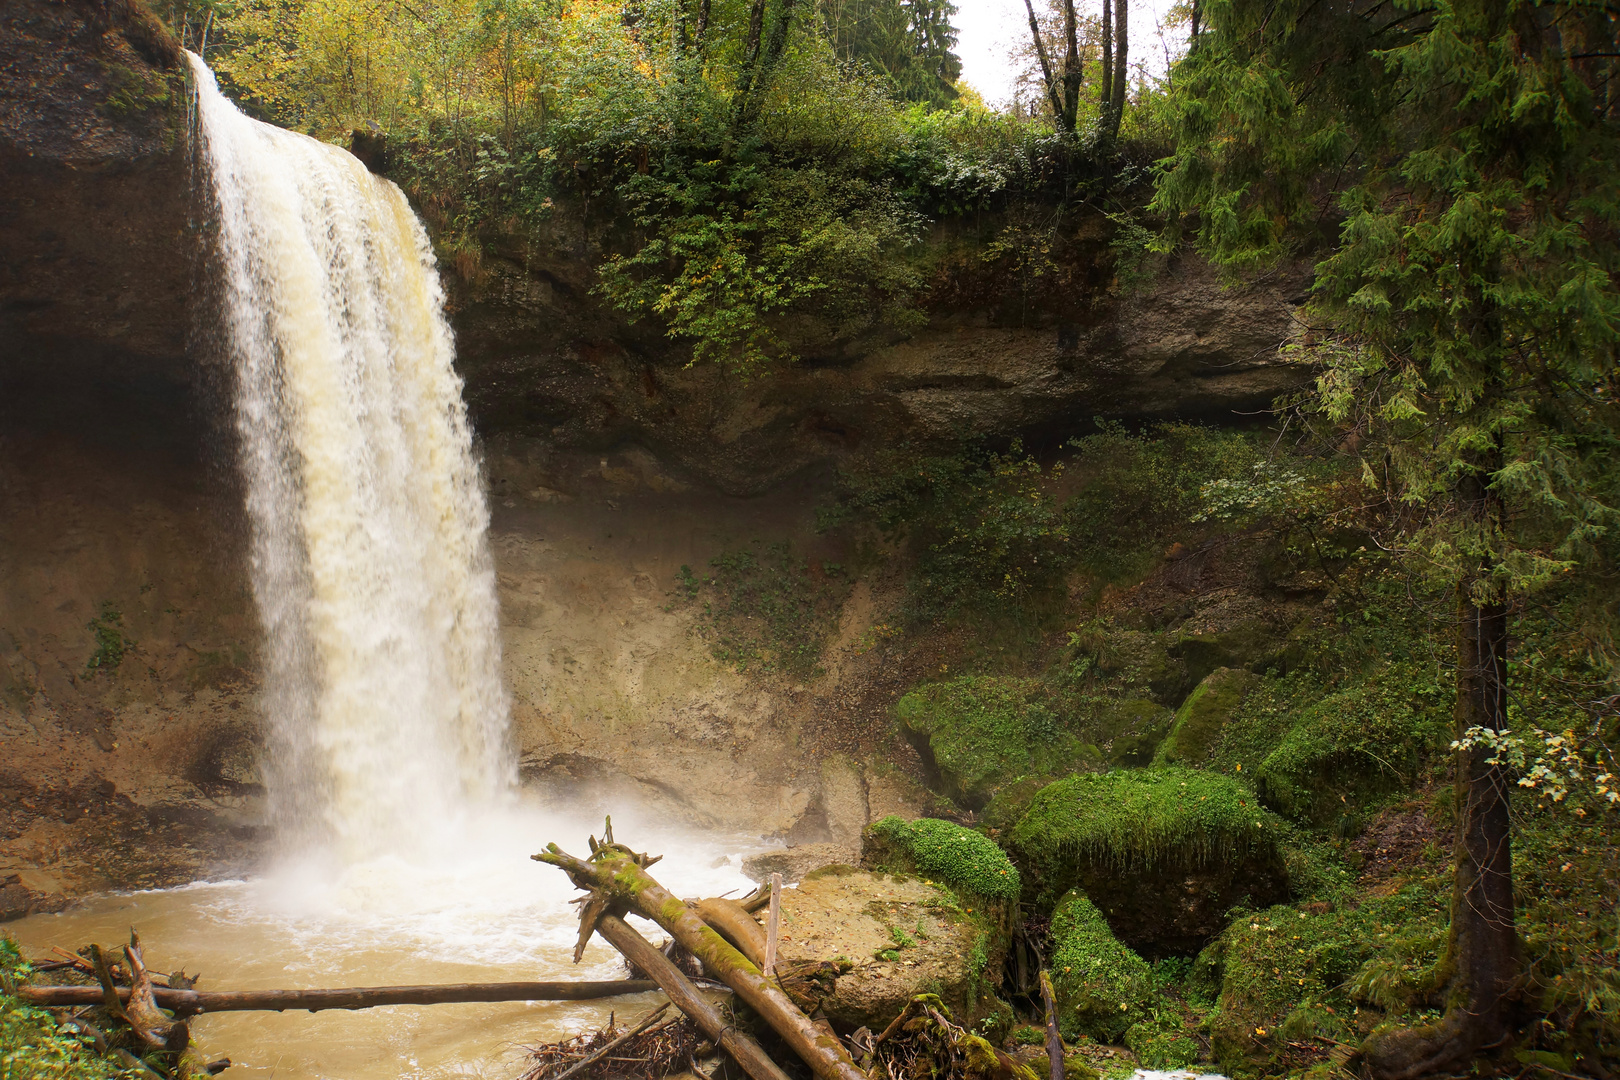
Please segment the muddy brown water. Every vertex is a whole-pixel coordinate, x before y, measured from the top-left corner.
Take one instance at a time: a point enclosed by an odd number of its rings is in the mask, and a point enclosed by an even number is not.
[[[3,928],[33,957],[57,945],[71,950],[92,941],[115,945],[137,927],[153,969],[201,972],[200,990],[292,988],[623,977],[623,960],[597,938],[578,966],[570,961],[578,910],[566,902],[576,894],[560,871],[528,859],[552,840],[583,854],[590,825],[524,812],[484,816],[425,844],[413,855],[384,857],[345,867],[325,866],[317,859],[286,863],[262,878],[95,898],[61,914],[28,917]],[[384,1078],[512,1078],[522,1070],[523,1047],[607,1025],[611,1012],[635,1020],[664,999],[654,992],[589,1002],[551,1002],[387,1007],[353,1012],[225,1013],[195,1018],[194,1040],[207,1058],[229,1057],[234,1064],[223,1076],[246,1080],[380,1080]],[[654,872],[677,896],[717,895],[754,888],[739,870],[740,854],[761,847],[756,838],[680,834],[651,822],[618,832],[637,847],[666,855]],[[651,940],[663,940],[658,927],[635,920]]]

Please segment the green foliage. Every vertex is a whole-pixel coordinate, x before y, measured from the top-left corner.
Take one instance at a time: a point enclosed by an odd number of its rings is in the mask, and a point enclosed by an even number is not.
[[[114,1064],[94,1051],[91,1038],[59,1024],[55,1016],[46,1010],[26,1005],[6,990],[31,973],[31,968],[22,957],[15,942],[9,938],[0,938],[0,1016],[0,1080],[37,1080],[42,1077],[59,1077],[65,1080],[128,1080],[136,1074]]]
[[[900,98],[944,107],[956,101],[959,95],[954,85],[961,73],[961,63],[954,53],[958,34],[949,21],[958,8],[947,0],[911,0],[905,4],[888,0],[832,0],[821,7],[829,38],[840,57],[859,61],[883,76]]]
[[[1124,870],[1199,866],[1275,851],[1287,832],[1285,823],[1260,806],[1253,792],[1236,779],[1201,770],[1173,767],[1150,770],[1128,770],[1066,778],[1043,788],[1009,838],[1026,862],[1051,883],[1067,882],[1076,857]]]
[[[669,336],[692,341],[692,363],[715,362],[744,373],[791,354],[769,317],[790,310],[822,315],[838,334],[855,333],[880,316],[898,325],[912,325],[910,298],[922,283],[915,267],[895,255],[916,242],[922,220],[881,183],[818,168],[766,169],[717,161],[625,181],[621,194],[634,222],[651,236],[632,256],[611,255],[603,265],[600,290],[625,312],[660,316]]]
[[[1083,569],[1109,582],[1141,577],[1174,538],[1193,539],[1192,524],[1202,508],[1202,493],[1207,483],[1253,470],[1261,450],[1257,441],[1244,433],[1179,423],[1160,425],[1138,436],[1116,424],[1099,422],[1099,431],[1068,443],[1078,454],[1072,467],[1082,475],[1085,484],[1065,505],[1062,516]]]
[[[717,555],[710,563],[710,573],[700,577],[684,564],[677,575],[673,606],[693,606],[700,616],[714,656],[743,670],[780,671],[802,678],[817,671],[824,646],[850,584],[841,565],[832,563],[812,563],[796,556],[787,542],[762,545],[757,542],[752,548]]]
[[[1177,1017],[1155,1015],[1152,1021],[1142,1021],[1132,1025],[1124,1034],[1124,1041],[1142,1067],[1155,1070],[1174,1070],[1185,1069],[1196,1061],[1199,1055],[1199,1045],[1185,1030]]]
[[[1297,244],[1321,244],[1308,333],[1293,351],[1318,374],[1306,407],[1331,424],[1357,427],[1366,484],[1403,512],[1391,527],[1391,545],[1422,553],[1422,565],[1442,583],[1462,583],[1477,604],[1538,590],[1575,565],[1598,557],[1620,521],[1620,420],[1613,391],[1620,331],[1619,253],[1610,236],[1620,211],[1614,183],[1620,148],[1605,90],[1620,54],[1615,28],[1599,4],[1582,1],[1552,4],[1467,0],[1415,14],[1404,8],[1323,10],[1306,4],[1224,0],[1208,8],[1211,29],[1176,72],[1179,147],[1159,183],[1159,209],[1198,215],[1197,244],[1232,268],[1268,264]],[[1336,225],[1336,244],[1321,234]]]
[[[99,671],[115,671],[128,653],[138,645],[124,634],[122,612],[110,601],[103,603],[100,614],[85,624],[94,637],[95,649],[86,664],[86,671],[93,674]]]
[[[1034,1046],[1043,1045],[1047,1035],[1043,1028],[1027,1025],[1021,1025],[1013,1029],[1010,1036],[1011,1041],[1019,1045]]]
[[[1104,1042],[1113,1042],[1142,1018],[1152,990],[1150,966],[1134,952],[1119,942],[1096,906],[1079,889],[1071,889],[1060,900],[1052,912],[1051,931],[1053,946],[1051,973],[1059,1008],[1059,1024],[1066,1038],[1072,1040],[1083,1034]]]
[[[909,869],[926,874],[965,896],[1004,902],[1015,902],[1022,886],[1019,873],[999,847],[981,834],[952,823],[937,819],[925,818],[909,823],[895,816],[888,816],[867,827],[868,838],[882,847],[882,860],[887,863],[899,863],[892,869]]]
[[[1015,441],[1006,454],[973,447],[948,455],[922,455],[902,446],[840,471],[837,501],[822,513],[823,528],[851,522],[908,544],[919,562],[908,583],[913,611],[919,617],[939,617],[967,610],[1011,611],[1023,609],[1056,589],[1071,558],[1067,527],[1046,484],[1061,468],[1045,469]]]
[[[981,806],[1003,785],[1027,774],[1051,776],[1067,770],[1085,755],[1081,742],[1053,709],[1063,707],[1038,680],[966,676],[945,683],[927,684],[909,691],[894,708],[902,729],[925,738],[949,795],[967,807]]]

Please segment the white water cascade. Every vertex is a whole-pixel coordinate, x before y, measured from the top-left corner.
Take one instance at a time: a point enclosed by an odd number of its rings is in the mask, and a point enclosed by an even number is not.
[[[296,845],[330,845],[347,862],[408,848],[479,803],[500,799],[516,783],[500,657],[494,575],[486,537],[488,520],[430,242],[400,190],[339,148],[248,118],[223,96],[204,61],[192,54],[204,155],[217,204],[225,328],[236,377],[236,422],[252,532],[252,583],[266,638],[264,702],[271,738],[265,776],[276,823]]]

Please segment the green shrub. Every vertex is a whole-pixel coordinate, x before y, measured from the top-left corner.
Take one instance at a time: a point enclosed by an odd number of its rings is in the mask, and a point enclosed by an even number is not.
[[[869,826],[863,839],[870,861],[892,870],[920,872],[946,885],[967,898],[979,898],[1006,903],[1016,902],[1021,888],[1020,874],[1003,851],[993,842],[977,832],[944,820],[925,818],[910,823],[891,815]]]
[[[43,1077],[58,1077],[64,1080],[127,1080],[135,1075],[96,1053],[89,1037],[59,1025],[55,1016],[46,1010],[27,1005],[11,994],[0,991],[0,1080],[36,1080]],[[12,940],[0,937],[0,971],[6,986],[28,974],[29,968]]]
[[[1082,742],[1067,728],[1055,708],[1062,708],[1040,680],[967,676],[949,682],[920,686],[904,696],[896,706],[896,716],[903,730],[926,740],[947,795],[971,810],[984,806],[1001,787],[1023,776],[1059,776],[1086,755]]]
[[[887,451],[841,471],[836,501],[820,514],[823,527],[851,524],[908,544],[918,563],[908,580],[908,601],[914,618],[933,618],[962,614],[1016,614],[1057,596],[1071,557],[1066,523],[1046,485],[1062,468],[1045,469],[1015,441],[1005,454],[974,446],[946,455],[923,455],[908,447]]]
[[[1071,1040],[1083,1034],[1103,1042],[1113,1042],[1141,1018],[1152,991],[1150,967],[1137,954],[1119,942],[1096,906],[1080,890],[1069,890],[1053,910],[1051,928],[1053,947],[1051,971],[1059,1008],[1059,1023],[1066,1037]]]

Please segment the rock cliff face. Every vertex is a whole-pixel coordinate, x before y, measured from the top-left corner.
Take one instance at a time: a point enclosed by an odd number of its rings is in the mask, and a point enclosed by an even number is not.
[[[652,327],[627,325],[592,296],[591,245],[571,241],[579,223],[563,220],[518,248],[500,245],[452,289],[461,368],[489,466],[509,686],[526,778],[541,787],[640,799],[719,828],[850,846],[869,819],[916,808],[927,794],[861,760],[886,745],[889,705],[922,671],[920,657],[853,646],[882,608],[865,582],[855,590],[823,676],[804,684],[745,676],[714,659],[667,597],[678,568],[759,538],[812,542],[819,474],[844,456],[901,440],[1064,435],[1096,416],[1222,415],[1263,405],[1295,380],[1274,349],[1287,335],[1296,279],[1229,291],[1196,261],[1171,265],[1146,292],[1073,298],[1073,318],[1050,311],[1024,326],[989,311],[942,312],[916,336],[805,350],[806,361],[745,383],[713,369],[690,369]],[[0,13],[0,82],[13,91],[0,98],[0,594],[0,870],[8,911],[28,908],[44,893],[177,881],[252,850],[261,792],[255,767],[258,630],[248,586],[226,376],[208,343],[207,203],[194,189],[180,56],[161,28],[125,0],[11,0]]]

